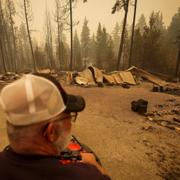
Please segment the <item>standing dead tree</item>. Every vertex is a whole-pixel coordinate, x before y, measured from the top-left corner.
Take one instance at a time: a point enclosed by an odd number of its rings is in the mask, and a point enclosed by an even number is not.
[[[32,56],[33,64],[34,71],[36,72],[37,70],[36,62],[33,49],[31,35],[29,24],[30,21],[32,21],[32,13],[31,9],[30,2],[29,0],[24,0],[24,5],[23,3],[24,7],[23,5],[25,19],[26,21],[26,25],[28,36],[30,47]]]
[[[73,21],[73,17],[72,6],[72,2],[75,2],[75,0],[69,0],[69,4],[70,10],[69,8],[70,14],[70,42],[71,40],[70,45],[71,52],[70,57],[70,69],[72,72],[73,68],[73,43],[74,45],[73,40],[73,24],[74,26]],[[87,2],[87,0],[83,0],[83,3]]]
[[[179,79],[179,69],[180,69],[180,34],[178,35],[178,37],[177,37],[177,45],[178,45],[178,55],[177,55],[176,70],[175,70],[175,78]],[[179,32],[180,33],[180,32]]]
[[[122,9],[123,8],[124,8],[125,14],[124,13],[123,27],[121,36],[121,40],[118,54],[117,66],[117,70],[119,70],[121,62],[122,52],[123,51],[124,39],[126,27],[127,18],[129,5],[129,0],[117,0],[115,4],[112,9],[112,14],[113,14],[117,11]]]
[[[63,61],[64,63],[63,54],[63,31],[66,30],[66,24],[68,23],[69,13],[69,1],[61,0],[62,1],[58,0],[55,0],[55,4],[56,8],[55,13],[55,21],[57,25],[57,44],[58,44],[57,48],[57,52],[59,61],[60,69],[62,69]]]
[[[13,17],[14,17],[16,13],[14,3],[12,0],[8,0],[6,1],[7,13],[7,19],[9,23],[10,27],[10,34],[12,41],[12,50],[11,48],[12,52],[13,62],[13,68],[15,72],[17,69],[17,58],[16,49],[17,51],[16,45],[16,41],[15,30],[14,23],[15,25],[14,21]]]
[[[2,7],[2,3],[0,0],[0,23],[1,29],[0,33],[1,43],[1,50],[4,67],[5,72],[7,71],[7,67],[12,70],[12,66],[11,65],[13,64],[12,53],[10,39],[8,33],[8,25],[5,18],[4,11]]]
[[[69,0],[70,8],[70,41],[71,39],[70,47],[71,51],[70,56],[70,71],[72,71],[73,65],[72,66],[73,60],[73,23],[72,8],[72,0]]]
[[[60,59],[62,59],[62,53],[63,53],[61,48],[63,44],[61,43],[62,41],[62,32],[65,30],[69,30],[70,28],[70,60],[69,69],[72,70],[73,68],[73,26],[77,24],[73,22],[73,6],[76,6],[72,4],[77,2],[77,0],[65,0],[67,1],[59,0],[55,0],[56,4],[56,11],[55,20],[57,24],[58,30],[58,40],[59,48],[58,46],[59,52],[59,58],[60,62],[64,61]],[[87,2],[87,0],[83,0],[83,3]],[[68,21],[69,18],[69,23]]]
[[[2,31],[3,28],[1,14],[0,12],[0,50],[2,61],[3,66],[5,74],[6,72],[7,74],[7,67],[6,69],[5,59],[3,47],[2,36],[3,36]],[[1,4],[1,0],[0,2]],[[1,12],[1,8],[0,10]]]
[[[135,26],[136,16],[137,4],[137,0],[135,0],[134,5],[134,12],[133,21],[132,28],[131,43],[129,57],[129,68],[131,66],[132,54],[133,50],[134,38],[134,34]]]
[[[5,74],[7,71],[7,66],[6,68],[5,58],[3,44],[3,36],[4,38],[3,33],[3,27],[4,29],[3,25],[3,21],[2,16],[3,18],[2,13],[3,13],[2,9],[1,0],[0,1],[0,50],[1,56],[3,67]]]
[[[46,6],[46,10],[45,14],[46,18],[45,27],[45,40],[46,38],[45,47],[47,55],[48,62],[50,66],[50,69],[52,69],[53,65],[53,44],[52,31],[52,27],[50,14],[47,8],[47,3]]]
[[[0,39],[0,50],[2,61],[3,66],[5,74],[6,72],[7,74],[7,70],[5,62],[5,58],[3,49],[3,45],[1,44],[3,44],[1,38]]]
[[[26,69],[30,70],[29,68],[31,67],[32,63],[32,58],[31,51],[30,49],[28,36],[25,24],[23,23],[21,23],[21,24],[17,30],[16,35],[17,33],[17,40],[16,38],[17,48],[17,52],[19,59],[19,61],[17,63],[18,70],[22,70]]]

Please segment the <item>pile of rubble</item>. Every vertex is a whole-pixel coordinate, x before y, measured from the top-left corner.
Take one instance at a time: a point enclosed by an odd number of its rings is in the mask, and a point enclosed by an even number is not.
[[[180,132],[180,103],[178,103],[177,104],[176,99],[169,99],[167,103],[165,104],[160,104],[156,105],[156,110],[149,112],[145,114],[146,117],[149,121],[157,123],[157,124],[171,129],[176,130]]]
[[[88,87],[98,86],[100,87],[107,86],[112,85],[110,86],[119,85],[125,88],[129,88],[132,85],[136,85],[140,84],[145,81],[151,82],[152,84],[152,91],[155,92],[163,92],[178,95],[180,95],[180,84],[176,83],[170,83],[162,79],[157,76],[146,71],[142,69],[135,67],[134,66],[124,71],[115,71],[108,73],[105,72],[93,66],[89,66],[88,68],[81,72],[67,72],[67,78],[66,82],[69,84],[76,84],[81,86]]]
[[[13,72],[8,72],[5,74],[0,74],[0,83],[1,85],[5,85],[15,80],[20,78],[20,75]]]
[[[15,80],[19,79],[21,77],[25,74],[30,74],[34,73],[30,70],[24,70],[21,72],[16,73],[12,72],[8,72],[4,74],[0,74],[0,85],[2,85],[3,86],[12,82]],[[38,72],[36,73],[49,74],[57,78],[59,81],[62,80],[66,81],[67,77],[66,79],[67,76],[67,72],[63,71],[57,72],[55,70],[45,69],[41,69],[43,70],[38,70]]]
[[[163,86],[153,86],[153,87],[152,91],[155,92],[162,92],[175,95],[179,95],[180,97],[180,84],[176,83],[168,83],[167,85]]]
[[[94,86],[98,86],[102,87],[105,85],[120,85],[124,84],[135,85],[137,84],[131,72],[129,71],[119,71],[108,73],[108,74],[101,70],[95,67],[91,66],[88,67],[88,68],[81,72],[73,73],[70,72],[68,75],[68,80],[69,84],[74,83],[83,86],[89,87]]]
[[[121,86],[125,88],[130,88],[130,86],[135,85],[141,84],[145,81],[151,82],[152,84],[152,91],[155,92],[163,92],[178,95],[180,95],[180,83],[169,83],[166,81],[160,78],[156,75],[154,75],[142,69],[135,67],[134,66],[124,71],[115,71],[107,73],[103,70],[98,69],[98,68],[93,66],[89,66],[89,67],[81,72],[56,71],[54,70],[46,69],[38,70],[39,73],[51,74],[52,75],[58,79],[61,83],[68,84],[76,84],[85,87],[92,87],[96,86],[100,87],[109,86]],[[22,76],[24,74],[31,73],[33,72],[29,71],[27,72],[22,72],[17,74],[15,73],[9,72],[0,76],[0,84],[6,84],[15,80]]]
[[[105,73],[105,72],[93,66],[89,66],[88,68],[81,72],[75,72],[77,73],[69,72],[68,75],[68,82],[71,83],[75,83],[81,85],[88,86],[103,85],[101,84],[112,85],[120,85],[124,84],[135,85],[139,83],[139,82],[142,78],[148,80],[153,83],[157,85],[162,86],[166,85],[167,83],[159,78],[141,69],[135,67],[131,67],[131,68],[125,71],[114,71],[109,73]]]
[[[148,120],[157,124],[161,126],[163,126],[171,129],[176,130],[180,132],[180,103],[176,102],[176,99],[169,99],[167,103],[165,104],[160,104],[156,105],[156,110],[146,113],[145,115],[147,119]]]
[[[131,110],[138,113],[139,114],[144,116],[147,120],[157,124],[161,126],[166,127],[170,129],[177,130],[179,133],[180,131],[180,103],[175,99],[169,99],[166,104],[157,104],[155,107],[156,110],[151,111],[147,111],[148,105],[148,101],[147,101],[143,99],[139,99],[139,100],[131,102]]]

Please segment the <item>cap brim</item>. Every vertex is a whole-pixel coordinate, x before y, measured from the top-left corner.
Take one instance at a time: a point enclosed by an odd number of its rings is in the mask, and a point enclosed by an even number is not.
[[[79,112],[83,110],[84,110],[85,106],[85,101],[83,97],[79,96],[72,95],[68,94],[67,96],[66,111],[69,112]]]

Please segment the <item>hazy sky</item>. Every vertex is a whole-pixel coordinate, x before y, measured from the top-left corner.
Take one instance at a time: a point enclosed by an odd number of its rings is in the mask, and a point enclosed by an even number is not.
[[[124,18],[124,13],[123,11],[119,12],[115,12],[117,13],[113,15],[111,13],[111,9],[113,6],[116,0],[90,0],[86,3],[82,3],[83,0],[78,0],[79,2],[77,4],[75,9],[73,9],[74,20],[79,21],[79,25],[75,27],[79,33],[81,32],[81,28],[84,20],[85,15],[89,21],[88,25],[89,25],[92,35],[92,31],[96,33],[98,22],[100,22],[106,27],[108,32],[111,33],[113,29],[116,22],[122,22],[123,16]],[[143,13],[147,19],[147,22],[150,14],[153,10],[162,12],[165,26],[168,26],[170,22],[172,17],[177,11],[180,6],[180,0],[138,0],[137,13],[137,21],[140,16]],[[39,30],[37,34],[36,32],[36,37],[39,36],[38,38],[43,35],[44,17],[46,2],[47,1],[48,8],[52,14],[52,19],[53,21],[54,5],[54,0],[31,0],[32,4],[33,14],[34,17],[33,22],[33,29]],[[132,23],[133,7],[131,6],[129,10],[128,21],[129,26]],[[17,2],[23,0],[16,0]]]

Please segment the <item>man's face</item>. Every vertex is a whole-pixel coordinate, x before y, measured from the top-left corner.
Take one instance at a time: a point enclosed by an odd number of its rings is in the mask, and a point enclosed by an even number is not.
[[[71,118],[70,114],[65,114],[63,118],[66,118],[64,119],[63,120],[58,122],[59,124],[59,128],[60,134],[57,140],[54,144],[58,151],[58,153],[59,153],[66,148],[70,141],[71,137],[71,126],[72,126],[71,122]]]
[[[71,133],[65,134],[67,133],[63,133],[57,140],[54,144],[58,151],[58,153],[59,155],[61,151],[65,149],[68,145],[71,139]]]

